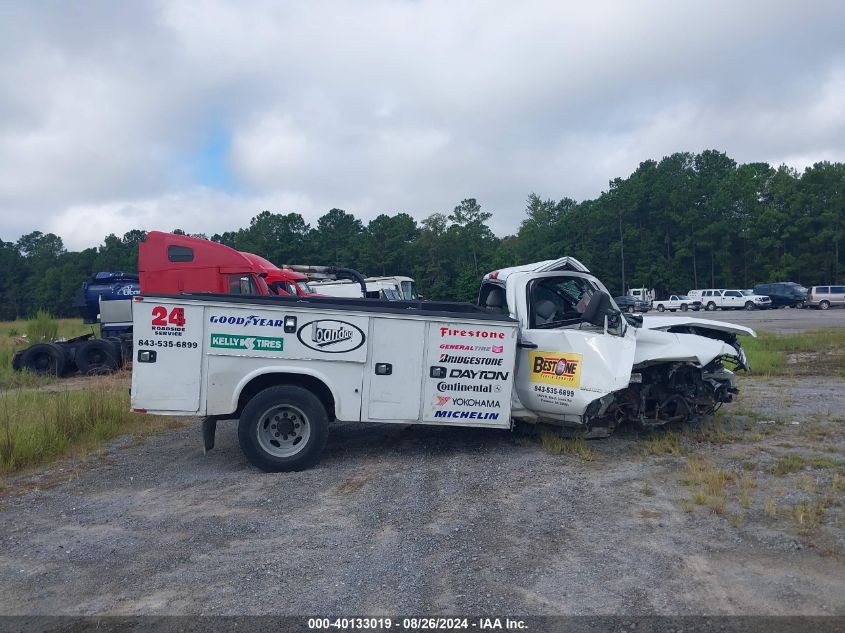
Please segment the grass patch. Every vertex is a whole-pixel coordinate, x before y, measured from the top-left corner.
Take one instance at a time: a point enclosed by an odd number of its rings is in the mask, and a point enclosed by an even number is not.
[[[800,532],[812,532],[818,529],[823,521],[826,505],[824,501],[818,501],[814,503],[809,503],[803,502],[794,504],[791,509],[790,514],[796,526]]]
[[[639,451],[642,457],[647,457],[653,455],[665,455],[667,454],[679,456],[685,453],[681,444],[681,433],[666,429],[661,429],[648,434],[644,439],[640,441]]]
[[[778,334],[760,331],[757,338],[743,337],[742,344],[747,354],[754,374],[771,376],[814,375],[841,375],[845,370],[845,329],[824,329],[792,334]]]
[[[645,496],[655,496],[655,491],[650,482],[646,481],[641,489],[641,493]]]
[[[807,468],[820,469],[834,468],[841,465],[841,462],[830,457],[826,456],[817,455],[807,458],[801,455],[793,453],[782,457],[773,465],[770,471],[772,474],[781,476],[803,470]]]
[[[763,510],[766,515],[772,518],[776,517],[778,513],[777,507],[773,499],[767,498],[764,503]]]
[[[51,393],[29,390],[0,393],[0,474],[14,472],[30,466],[41,464],[74,452],[87,452],[102,442],[123,434],[155,431],[161,428],[172,428],[178,425],[174,419],[130,413],[129,397],[125,389],[113,390],[79,390]]]
[[[575,456],[585,461],[592,461],[594,457],[592,452],[583,436],[578,436],[570,438],[564,438],[554,432],[548,431],[543,431],[540,436],[541,445],[546,452],[554,455],[565,454]]]
[[[53,341],[58,338],[59,324],[47,310],[38,310],[35,317],[27,321],[26,332],[28,340],[32,343],[49,341]]]
[[[720,469],[701,459],[693,458],[687,463],[687,478],[681,482],[693,489],[692,502],[696,505],[704,506],[716,514],[725,514],[727,502],[727,487],[729,483],[734,481],[736,477],[733,473]]]

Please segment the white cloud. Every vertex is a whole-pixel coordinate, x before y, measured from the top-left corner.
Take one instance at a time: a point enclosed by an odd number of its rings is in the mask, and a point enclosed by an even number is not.
[[[366,220],[382,212],[407,211],[420,218],[436,211],[447,212],[464,197],[473,196],[495,214],[491,226],[501,234],[516,230],[529,192],[549,197],[595,197],[611,178],[628,175],[641,161],[678,151],[723,150],[739,161],[786,162],[800,168],[819,160],[845,160],[845,51],[840,32],[845,6],[833,1],[799,6],[766,2],[690,4],[665,1],[628,3],[386,1],[236,2],[210,0],[203,2],[67,4],[5,3],[0,9],[0,236],[8,240],[34,229],[57,231],[73,248],[96,244],[109,232],[176,227],[208,234],[245,225],[260,209],[301,212],[310,223],[331,207],[343,207]],[[204,169],[203,149],[221,129],[230,142],[216,167],[230,169],[236,186],[215,187],[215,174]]]

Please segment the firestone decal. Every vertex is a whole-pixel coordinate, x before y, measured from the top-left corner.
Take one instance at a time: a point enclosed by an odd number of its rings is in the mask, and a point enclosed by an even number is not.
[[[362,330],[353,324],[343,321],[331,319],[324,319],[306,323],[298,329],[297,336],[301,343],[311,349],[325,353],[346,353],[360,348],[364,343],[366,338]]]
[[[477,330],[455,329],[443,326],[439,328],[441,337],[451,336],[480,338],[485,339],[505,339],[505,333],[492,330]]]
[[[580,387],[580,377],[582,362],[582,355],[575,353],[547,352],[543,351],[529,352],[530,378],[531,382],[543,383],[567,387],[576,388]]]

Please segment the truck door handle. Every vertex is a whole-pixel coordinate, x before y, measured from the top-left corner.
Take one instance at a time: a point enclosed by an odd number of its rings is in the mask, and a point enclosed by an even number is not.
[[[517,343],[518,348],[531,349],[537,349],[538,345],[529,341],[521,341]]]

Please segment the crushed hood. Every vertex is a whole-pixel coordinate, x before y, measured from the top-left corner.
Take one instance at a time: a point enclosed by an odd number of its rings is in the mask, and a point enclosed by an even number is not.
[[[704,329],[714,330],[732,333],[738,335],[748,335],[756,338],[756,334],[753,329],[743,326],[725,322],[694,318],[652,316],[644,315],[642,328],[646,329],[667,331],[670,328],[680,326],[689,326]]]

